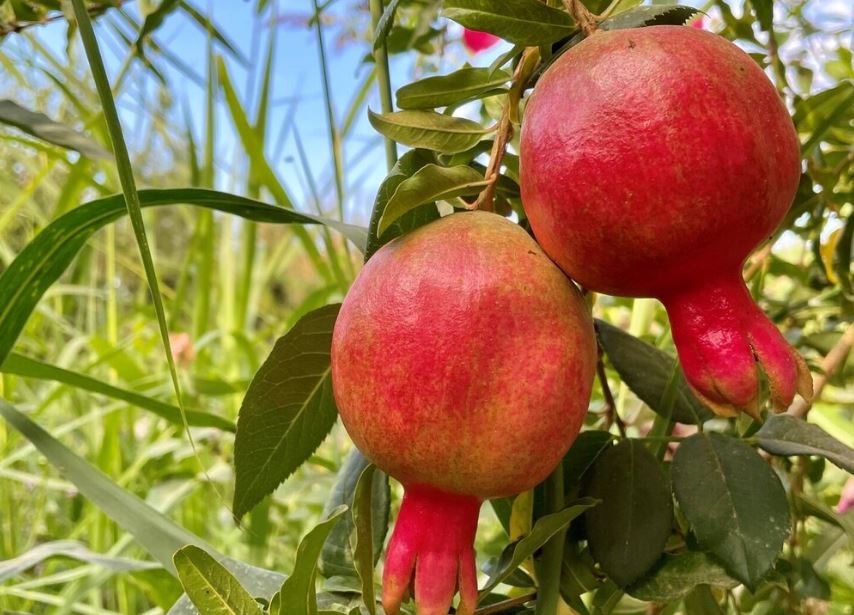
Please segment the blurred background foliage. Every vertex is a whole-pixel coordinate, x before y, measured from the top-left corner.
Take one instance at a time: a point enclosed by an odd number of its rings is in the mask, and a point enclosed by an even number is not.
[[[366,226],[385,165],[382,140],[367,125],[366,108],[380,109],[371,50],[373,34],[367,3],[350,0],[202,3],[197,0],[87,2],[105,56],[140,188],[211,187]],[[124,218],[92,236],[69,269],[41,300],[0,373],[0,393],[60,441],[121,485],[234,559],[285,572],[292,568],[299,538],[318,521],[351,443],[339,426],[293,477],[237,526],[231,516],[233,434],[222,426],[193,428],[197,458],[180,423],[111,395],[109,386],[173,404],[172,387],[131,226]],[[765,67],[792,111],[803,143],[804,173],[796,201],[780,235],[749,260],[746,273],[761,304],[819,374],[830,351],[845,346],[844,333],[854,311],[850,264],[854,221],[854,80],[851,5],[843,0],[717,0],[692,4],[705,11],[701,26],[735,40]],[[341,299],[361,263],[359,254],[329,230],[258,224],[200,209],[160,208],[144,212],[188,407],[234,422],[249,381],[277,339],[309,311]],[[85,202],[120,191],[101,106],[65,1],[3,0],[0,4],[0,207],[0,273],[49,222]],[[161,567],[147,565],[146,553],[13,429],[0,421],[0,561],[0,611],[14,613],[154,613],[167,611],[181,593],[180,584]],[[851,552],[854,494],[844,495],[845,473],[817,459],[778,466],[816,506],[839,511],[835,524],[804,512],[795,534],[812,570],[789,584],[741,601],[742,612],[774,612],[782,604],[796,612],[850,613],[854,598]],[[462,44],[462,28],[442,17],[438,0],[403,0],[387,39],[395,88],[417,78],[459,68],[465,61],[483,67],[510,49],[507,43],[476,55]],[[673,354],[664,310],[654,301],[599,297],[594,314]],[[849,445],[854,445],[852,369],[843,355],[809,418]],[[655,416],[607,366],[619,415],[632,435],[645,435]],[[492,511],[484,508],[478,547],[484,561],[499,556],[508,539]],[[500,119],[501,107],[488,97],[464,107],[465,115],[489,125]],[[595,390],[588,426],[610,425],[601,391]],[[626,597],[615,612],[647,612],[644,604]],[[89,377],[85,387],[45,364]],[[587,0],[596,13],[608,3]],[[510,207],[516,199],[512,185],[506,195]]]

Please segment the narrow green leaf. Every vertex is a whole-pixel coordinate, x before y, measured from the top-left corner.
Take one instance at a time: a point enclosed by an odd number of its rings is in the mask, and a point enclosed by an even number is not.
[[[363,602],[371,615],[376,615],[376,601],[374,593],[374,582],[373,515],[374,507],[372,501],[372,497],[374,489],[374,477],[376,473],[376,467],[372,464],[363,470],[358,480],[353,500],[352,516],[356,531],[356,543],[353,551],[356,570],[360,579]]]
[[[191,544],[177,551],[173,559],[179,579],[187,595],[200,612],[206,615],[262,615],[260,606],[232,574],[204,550]]]
[[[250,158],[253,171],[257,175],[257,179],[264,185],[279,204],[288,208],[293,208],[293,204],[290,196],[284,188],[267,160],[263,143],[258,133],[254,128],[243,106],[233,85],[226,65],[222,57],[217,56],[216,60],[217,74],[217,82],[223,92],[228,109],[244,149]]]
[[[804,154],[809,153],[817,145],[826,139],[830,130],[835,126],[850,123],[851,119],[851,110],[854,105],[854,82],[846,81],[833,87],[815,94],[797,102],[793,119],[800,133],[807,136],[800,149]]]
[[[700,424],[715,416],[694,395],[681,372],[677,376],[675,398],[669,403],[667,392],[671,378],[678,367],[677,361],[668,354],[601,320],[596,320],[596,328],[600,342],[614,368],[628,387],[653,410],[666,418],[677,422],[691,424]]]
[[[446,106],[480,97],[505,85],[510,79],[510,75],[502,70],[492,70],[488,68],[464,68],[447,75],[430,77],[411,83],[398,89],[396,95],[397,106],[403,109],[430,109]]]
[[[838,440],[816,425],[786,414],[769,416],[755,436],[760,447],[772,454],[783,456],[806,455],[820,455],[850,473],[854,473],[854,450]]]
[[[679,5],[653,5],[635,7],[608,18],[601,23],[600,28],[606,30],[626,29],[658,25],[681,25],[700,12],[697,8]]]
[[[72,149],[92,159],[110,159],[113,157],[104,148],[87,136],[63,124],[54,121],[42,113],[34,112],[24,108],[10,100],[0,100],[0,122],[13,126],[24,132],[49,143],[68,149]]]
[[[108,570],[120,572],[161,569],[160,565],[156,563],[125,558],[108,556],[93,552],[80,542],[69,540],[58,540],[35,545],[17,557],[0,562],[0,584],[17,576],[24,572],[53,558],[68,558],[100,566]]]
[[[244,66],[250,66],[247,58],[242,54],[233,41],[226,37],[218,27],[214,24],[203,14],[198,11],[191,3],[184,0],[179,0],[180,6],[183,11],[188,14],[190,18],[194,20],[203,31],[209,33],[212,39],[217,41],[223,47],[228,50],[229,54],[241,64]]]
[[[161,26],[166,17],[178,8],[178,0],[162,0],[155,10],[146,15],[137,38],[134,44],[134,48],[139,55],[144,55],[144,45],[147,38]]]
[[[295,567],[291,576],[286,579],[279,593],[274,596],[270,606],[270,615],[317,615],[317,600],[315,586],[318,559],[324,543],[335,525],[346,511],[347,506],[341,506],[334,511],[330,517],[313,528],[301,541],[297,551]]]
[[[381,236],[392,224],[407,213],[424,204],[442,200],[447,200],[461,196],[468,196],[477,194],[489,183],[480,172],[466,165],[460,165],[452,167],[444,167],[433,164],[428,164],[400,183],[388,202],[379,223],[378,231]]]
[[[379,114],[369,110],[369,119],[372,125],[377,131],[393,140],[412,147],[429,149],[443,153],[450,154],[464,151],[474,146],[483,136],[492,131],[471,120],[445,115],[430,111],[407,111]]]
[[[180,409],[176,406],[130,391],[113,386],[91,377],[32,359],[12,352],[0,366],[0,372],[31,378],[54,381],[112,398],[117,399],[147,410],[177,425],[182,425]],[[188,410],[187,419],[190,426],[213,427],[231,432],[236,428],[231,421],[210,413]]]
[[[467,28],[491,33],[513,43],[529,46],[546,45],[572,34],[576,28],[572,19],[566,11],[554,8],[536,0],[503,0],[499,3],[492,0],[444,0],[444,15]]]
[[[326,578],[354,576],[355,568],[351,539],[354,529],[352,513],[346,513],[341,523],[336,525],[323,547],[320,563],[321,571]],[[363,471],[371,464],[355,447],[347,457],[339,470],[336,482],[327,498],[323,513],[326,517],[339,506],[353,504],[358,481]],[[373,514],[372,520],[374,565],[378,562],[388,528],[390,509],[390,491],[388,477],[382,472],[374,472],[371,500]]]
[[[18,255],[5,271],[0,274],[0,297],[5,298],[0,305],[0,362],[6,358],[42,295],[64,272],[92,234],[107,224],[116,221],[126,213],[123,195],[114,195],[79,206],[50,223]],[[138,193],[142,208],[181,204],[193,205],[236,215],[255,221],[282,224],[326,224],[342,233],[363,250],[367,241],[365,229],[273,206],[247,198],[205,189],[187,188],[163,190],[143,190]]]
[[[530,557],[548,541],[554,535],[569,525],[571,521],[599,503],[599,501],[591,498],[583,498],[576,501],[562,511],[541,517],[534,525],[530,532],[516,542],[508,546],[503,553],[496,570],[490,577],[480,594],[482,598],[512,574],[524,561]]]
[[[142,213],[141,201],[136,187],[135,178],[117,109],[93,27],[83,0],[71,0],[76,18],[81,38],[100,100],[111,141],[121,188],[142,263],[148,288],[153,304],[162,344],[176,399],[184,425],[188,427],[180,381],[175,360],[172,351],[164,305]],[[195,454],[195,446],[188,428],[187,435]]]
[[[306,460],[322,442],[337,419],[337,409],[332,395],[330,356],[332,332],[340,303],[309,312],[284,336],[277,341],[270,355],[255,375],[244,398],[239,414],[234,453],[235,475],[234,514],[239,518],[272,492]]]
[[[788,504],[783,487],[774,471],[751,447],[739,440],[716,433],[701,433],[681,442],[673,460],[671,475],[676,498],[700,545],[719,559],[730,574],[753,590],[771,569],[790,531]]]
[[[727,589],[733,588],[740,583],[729,576],[724,568],[703,552],[688,551],[677,555],[665,554],[654,568],[644,577],[626,589],[628,594],[640,600],[659,603],[669,603],[680,598],[692,590],[698,585],[710,585]]]
[[[116,484],[99,470],[72,452],[43,429],[6,402],[0,399],[0,415],[14,428],[30,441],[65,478],[73,483],[86,498],[136,539],[145,550],[168,570],[175,574],[172,558],[175,551],[188,544],[194,544],[213,554],[218,553],[203,540],[178,525],[133,494]]]
[[[585,513],[588,542],[593,556],[612,580],[622,587],[635,581],[651,568],[659,558],[671,532],[672,516],[672,499],[667,486],[667,479],[653,455],[638,440],[626,439],[606,451],[597,459],[584,494],[602,501],[602,505]]]
[[[373,50],[375,51],[379,49],[386,39],[394,23],[396,11],[401,0],[391,0],[385,7],[381,16],[376,25],[373,41]]]

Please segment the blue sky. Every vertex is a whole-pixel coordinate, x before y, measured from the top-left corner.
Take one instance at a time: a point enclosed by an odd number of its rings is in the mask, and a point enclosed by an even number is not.
[[[278,25],[267,156],[299,208],[313,209],[292,130],[280,149],[275,147],[281,130],[293,113],[293,123],[305,147],[312,173],[320,189],[322,204],[329,211],[334,211],[336,199],[332,181],[332,166],[315,31],[304,23],[313,11],[312,0],[281,0],[278,5],[285,18]],[[341,44],[339,37],[346,22],[364,29],[369,15],[354,11],[355,0],[336,0],[328,11],[332,26],[323,29],[337,120],[340,124],[353,96],[373,66],[363,61],[368,46],[362,41]],[[371,128],[363,108],[345,145],[346,219],[360,224],[367,222],[376,189],[387,171],[380,137]],[[259,23],[255,18],[255,2],[240,0],[191,0],[194,7],[211,16],[218,27],[260,70],[272,28],[270,19]],[[179,57],[199,75],[205,74],[207,61],[207,34],[181,10],[168,17],[155,36],[157,43]],[[180,140],[187,108],[190,112],[197,142],[201,144],[204,122],[205,90],[154,54],[150,54],[169,79],[170,91],[176,103],[167,121]],[[233,125],[223,100],[218,101],[217,140],[217,188],[241,192],[245,185],[234,180],[234,171],[242,172],[246,161],[237,145]],[[149,120],[140,121],[135,110],[141,91],[151,97],[157,90],[156,80],[137,64],[118,102],[130,149],[144,145]],[[113,81],[125,59],[126,46],[120,43],[105,17],[94,24],[103,55]],[[223,47],[216,48],[226,58],[233,83],[240,92],[245,108],[254,111],[257,77],[250,90],[248,69],[233,59]],[[458,44],[450,44],[438,68],[445,73],[467,61],[487,65],[499,51],[494,49],[473,58]],[[58,58],[66,59],[66,23],[61,21],[33,29],[41,41],[53,49]],[[410,57],[396,57],[392,59],[393,87],[398,87],[411,80],[413,69]],[[370,107],[379,111],[379,101],[375,86],[368,100]],[[0,90],[15,99],[15,93],[5,88],[0,74]],[[138,15],[136,2],[125,5],[133,15]],[[82,49],[78,40],[76,62],[83,62]],[[452,35],[459,36],[462,30],[453,26]],[[19,45],[21,41],[9,40],[5,44]]]
[[[303,22],[313,11],[312,0],[280,0],[279,7],[287,18],[276,27],[278,35],[267,154],[299,208],[312,209],[292,132],[279,150],[275,146],[279,132],[293,112],[294,125],[305,147],[311,171],[320,188],[323,205],[329,211],[334,210],[335,198],[331,178],[331,162],[315,32]],[[366,222],[377,186],[385,174],[385,163],[379,136],[370,127],[363,109],[345,146],[346,212],[347,221]],[[340,45],[338,39],[344,21],[364,28],[369,16],[355,11],[356,0],[335,0],[328,14],[335,25],[324,30],[334,102],[339,123],[354,93],[371,68],[363,60],[367,48],[363,41]],[[213,18],[218,27],[239,47],[243,54],[261,65],[272,25],[255,21],[254,0],[192,0],[193,5]],[[155,35],[158,42],[201,75],[206,69],[206,33],[179,10],[169,17]],[[217,138],[218,188],[241,192],[243,184],[234,182],[234,171],[241,172],[246,161],[237,147],[230,118],[221,100],[218,107]],[[168,124],[183,132],[185,109],[189,109],[199,143],[204,121],[204,90],[177,71],[167,67],[171,93],[177,103]],[[133,99],[142,90],[154,93],[156,86],[152,76],[139,69],[132,73],[137,80],[119,101],[130,147],[141,147],[147,124],[136,119]],[[110,27],[101,19],[95,26],[108,67],[114,77],[124,59],[125,46],[118,44]],[[436,72],[447,72],[467,61],[484,65],[504,48],[497,48],[473,58],[458,44],[450,44]],[[253,109],[257,80],[252,90],[246,89],[250,79],[247,70],[225,53],[232,79],[248,109]],[[38,28],[38,35],[56,51],[58,57],[65,58],[66,24],[62,22]],[[844,0],[822,0],[816,19],[821,22],[844,20],[851,11]],[[393,86],[399,86],[411,80],[413,69],[410,57],[392,58]],[[380,108],[375,88],[368,101],[372,109]],[[136,14],[136,3],[126,3],[130,10]],[[461,29],[452,27],[451,36],[458,36]],[[702,6],[701,0],[686,3]]]

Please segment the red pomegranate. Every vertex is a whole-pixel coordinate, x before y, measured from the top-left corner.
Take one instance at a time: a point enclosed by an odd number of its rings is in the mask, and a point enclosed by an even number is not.
[[[688,382],[720,415],[733,416],[739,408],[758,418],[763,373],[776,410],[789,406],[796,392],[811,398],[811,381],[804,361],[754,303],[740,274],[747,255],[779,226],[795,195],[800,173],[798,138],[786,109],[766,75],[746,53],[716,34],[684,26],[655,26],[646,28],[596,33],[563,55],[544,74],[527,104],[521,138],[521,185],[524,205],[536,237],[548,255],[584,287],[613,295],[659,297],[669,312],[673,336]]]
[[[591,316],[577,290],[521,227],[493,213],[471,212],[447,216],[386,245],[368,262],[347,295],[335,325],[332,350],[333,389],[342,420],[357,447],[379,467],[403,483],[405,494],[385,560],[383,606],[389,615],[397,614],[413,580],[418,615],[446,615],[458,587],[461,597],[457,614],[471,615],[478,597],[473,541],[482,500],[519,493],[541,482],[560,461],[579,431],[588,403],[597,358]]]
[[[469,53],[476,54],[491,48],[502,39],[492,34],[476,30],[464,29],[462,41]]]

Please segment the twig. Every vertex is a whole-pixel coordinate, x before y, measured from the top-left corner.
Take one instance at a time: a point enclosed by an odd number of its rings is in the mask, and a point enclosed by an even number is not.
[[[382,40],[374,52],[375,65],[378,73],[378,88],[380,96],[382,112],[388,113],[393,111],[389,65],[386,41]],[[385,151],[388,171],[392,168],[397,160],[397,147],[395,142],[388,137],[384,137]],[[383,0],[370,0],[370,4],[372,23],[372,29],[374,33],[385,9]]]
[[[0,28],[0,41],[9,33],[19,33],[30,28],[47,24],[66,19],[66,15],[62,12],[58,12],[52,15],[48,15],[37,21],[27,21],[17,22],[6,27]],[[117,1],[91,5],[87,8],[87,12],[93,17],[97,16],[111,8],[119,8],[128,0],[117,0]]]
[[[608,429],[615,423],[622,437],[626,438],[626,430],[625,425],[616,410],[616,404],[609,385],[602,358],[601,348],[597,360],[597,374],[602,388],[603,396],[605,400],[605,407],[604,412],[606,420],[606,425]]]
[[[538,52],[537,47],[530,47],[525,49],[512,77],[511,88],[504,106],[501,119],[498,125],[489,160],[484,176],[489,182],[475,202],[473,208],[486,211],[494,211],[494,196],[504,155],[508,144],[513,135],[513,124],[511,110],[521,97],[526,82],[529,77],[529,60],[533,54]]]
[[[761,268],[771,253],[772,248],[772,244],[770,242],[755,254],[750,264],[745,271],[743,275],[745,280],[750,280]]]
[[[484,607],[475,610],[474,615],[492,615],[506,611],[518,606],[520,606],[536,598],[538,594],[534,593],[510,599]]]
[[[592,35],[598,29],[598,23],[596,18],[586,7],[581,0],[564,0],[564,4],[568,13],[572,16],[579,25],[585,37]]]
[[[819,364],[823,373],[813,375],[813,388],[814,392],[813,403],[818,400],[824,387],[835,372],[844,362],[854,344],[854,327],[849,325],[835,345]],[[804,419],[812,404],[803,399],[799,399],[789,407],[787,414]]]

